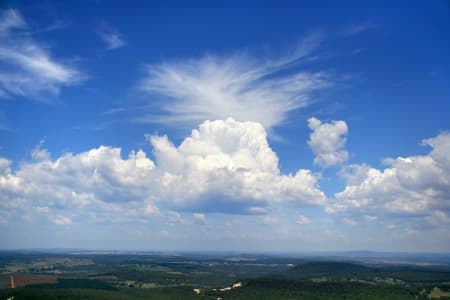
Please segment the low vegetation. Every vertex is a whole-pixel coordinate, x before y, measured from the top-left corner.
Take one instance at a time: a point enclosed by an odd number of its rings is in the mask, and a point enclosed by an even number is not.
[[[0,300],[13,298],[14,300],[53,299],[77,300],[100,299],[215,299],[288,299],[433,299],[450,299],[450,265],[430,266],[371,263],[344,261],[312,261],[302,258],[259,256],[205,255],[170,255],[161,253],[139,254],[43,254],[34,254],[3,253],[0,257]],[[12,269],[16,270],[15,274],[26,274],[34,276],[53,275],[58,274],[58,283],[33,285],[11,289],[8,280]]]

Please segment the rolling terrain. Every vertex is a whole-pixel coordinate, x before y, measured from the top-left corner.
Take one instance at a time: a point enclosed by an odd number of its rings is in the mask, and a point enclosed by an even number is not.
[[[128,253],[106,252],[102,253],[80,252],[35,252],[2,252],[0,256],[0,299],[72,299],[249,299],[450,299],[450,266],[446,257],[432,261],[429,257],[396,259],[397,263],[386,263],[386,257],[325,256],[315,257],[305,256],[196,253]],[[11,275],[16,278],[25,277],[30,284],[10,288]],[[57,278],[56,283],[42,283],[42,278]]]

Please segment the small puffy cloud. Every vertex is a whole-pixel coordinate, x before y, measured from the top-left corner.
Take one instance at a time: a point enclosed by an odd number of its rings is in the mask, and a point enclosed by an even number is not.
[[[389,224],[385,227],[387,228],[385,229],[392,230],[396,229],[397,226],[394,224]]]
[[[263,214],[268,213],[269,209],[268,207],[258,206],[251,206],[253,207],[249,207],[248,211],[251,213],[258,214]]]
[[[305,216],[304,215],[300,215],[297,219],[296,222],[297,224],[302,225],[307,225],[311,223],[311,220]]]
[[[49,151],[43,148],[44,140],[41,140],[37,146],[31,151],[31,156],[34,160],[39,161],[48,160],[50,159],[50,155]]]
[[[206,121],[197,128],[176,147],[166,136],[150,136],[155,161],[147,157],[143,150],[133,151],[123,159],[120,148],[102,146],[78,154],[66,153],[53,160],[48,152],[43,149],[41,144],[32,152],[33,160],[20,164],[15,172],[11,168],[11,162],[5,159],[0,159],[0,210],[10,215],[24,213],[30,207],[47,207],[50,215],[57,215],[61,209],[105,219],[108,214],[125,218],[139,215],[144,218],[162,216],[172,223],[185,222],[179,212],[220,212],[234,214],[263,214],[268,212],[271,206],[289,202],[297,206],[313,205],[324,205],[327,199],[318,186],[316,176],[309,170],[300,169],[294,174],[281,175],[278,165],[278,158],[268,144],[266,132],[261,124],[250,122],[239,122],[232,119],[213,121]],[[202,218],[202,214],[195,213],[193,217]]]
[[[169,210],[164,212],[169,223],[174,224],[184,224],[185,222],[184,218],[182,216],[179,212]]]
[[[326,211],[330,213],[345,213],[362,214],[380,218],[388,214],[394,216],[417,218],[444,223],[450,211],[450,179],[450,133],[443,132],[435,137],[423,141],[423,145],[429,146],[433,149],[428,154],[423,155],[385,159],[385,163],[390,167],[381,170],[364,165],[353,165],[343,171],[343,176],[348,179],[347,185],[343,191],[336,193],[334,203],[328,206]],[[345,174],[348,170],[350,174]]]
[[[205,215],[202,213],[193,213],[194,220],[195,219],[199,221],[204,221],[205,219]]]
[[[75,68],[54,59],[49,51],[34,40],[30,34],[23,34],[29,32],[29,27],[21,15],[17,10],[10,9],[0,13],[0,96],[16,95],[28,97],[29,96],[35,96],[43,93],[58,94],[61,87],[73,85],[83,80],[84,76]]]
[[[355,220],[348,218],[343,218],[343,220],[342,220],[345,225],[352,226],[356,226],[358,224]]]
[[[289,112],[307,106],[311,101],[311,96],[314,92],[330,85],[329,76],[323,72],[313,72],[299,71],[295,68],[295,64],[304,59],[320,44],[320,35],[310,35],[290,54],[275,60],[259,60],[246,55],[235,55],[227,57],[220,57],[211,55],[196,59],[192,59],[149,66],[146,77],[141,80],[140,85],[141,90],[152,95],[151,103],[155,105],[146,113],[136,119],[141,122],[197,123],[205,120],[224,119],[231,117],[239,121],[251,121],[260,123],[267,129],[283,123],[286,119]],[[292,68],[289,72],[279,72]]]
[[[310,118],[308,121],[308,126],[312,131],[308,144],[310,148],[315,156],[314,160],[314,164],[325,168],[341,164],[347,161],[348,157],[348,152],[343,149],[346,143],[346,137],[348,130],[346,122],[342,121],[333,121],[329,123],[323,123],[319,120],[315,118]]]
[[[149,203],[145,203],[143,210],[146,215],[155,215],[159,213],[159,209],[158,208],[154,203],[150,202]]]
[[[59,215],[57,215],[50,218],[50,219],[54,224],[59,225],[68,225],[72,223],[72,220],[69,218],[65,216]]]
[[[116,29],[111,26],[104,23],[98,28],[97,33],[101,39],[106,45],[107,46],[107,50],[111,50],[115,49],[120,48],[126,45],[126,43],[121,33]]]
[[[38,207],[35,207],[35,211],[39,213],[47,213],[49,212],[49,208],[45,206],[44,207],[40,206],[36,206]]]
[[[363,216],[364,220],[366,220],[368,222],[372,222],[378,219],[377,218],[376,216],[369,215],[365,215]]]

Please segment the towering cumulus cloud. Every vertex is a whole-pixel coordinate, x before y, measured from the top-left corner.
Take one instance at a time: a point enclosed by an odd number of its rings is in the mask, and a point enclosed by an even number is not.
[[[166,179],[165,184],[172,187],[167,190],[168,194],[164,198],[171,199],[183,205],[186,200],[191,204],[205,201],[216,203],[209,208],[214,209],[224,206],[228,209],[243,206],[253,206],[246,209],[258,211],[258,207],[265,206],[270,202],[283,202],[290,201],[302,204],[322,204],[325,198],[323,193],[316,188],[316,178],[309,170],[299,170],[295,175],[281,175],[278,166],[278,158],[268,145],[266,133],[264,129],[260,124],[252,122],[239,122],[230,118],[224,121],[206,121],[177,147],[173,146],[166,137],[152,137],[151,142],[155,150],[156,162]]]
[[[17,171],[13,172],[10,167],[10,162],[4,159],[0,160],[0,193],[3,200],[0,209],[5,217],[20,213],[32,208],[42,213],[54,213],[53,220],[63,220],[56,214],[69,207],[74,214],[90,211],[116,213],[126,206],[128,211],[135,209],[145,213],[157,212],[159,208],[197,212],[212,211],[230,213],[263,213],[278,203],[290,202],[299,205],[325,205],[325,196],[317,186],[317,178],[308,170],[299,170],[296,174],[281,175],[278,166],[278,158],[268,144],[266,133],[262,125],[252,122],[239,122],[232,119],[225,120],[206,121],[177,147],[172,144],[166,136],[151,136],[150,141],[154,150],[155,162],[148,158],[143,151],[131,152],[126,159],[121,158],[121,149],[103,146],[78,154],[67,153],[52,161],[49,154],[33,156],[39,158],[21,165]],[[35,148],[35,152],[44,150]]]

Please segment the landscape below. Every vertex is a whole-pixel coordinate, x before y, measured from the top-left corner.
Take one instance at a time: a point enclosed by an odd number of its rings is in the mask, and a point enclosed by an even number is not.
[[[122,252],[108,251],[100,252],[78,251],[2,251],[0,255],[0,299],[28,300],[37,299],[176,299],[329,299],[450,299],[450,256],[425,254],[349,253],[313,255],[274,255],[225,253],[173,253],[151,252]]]

